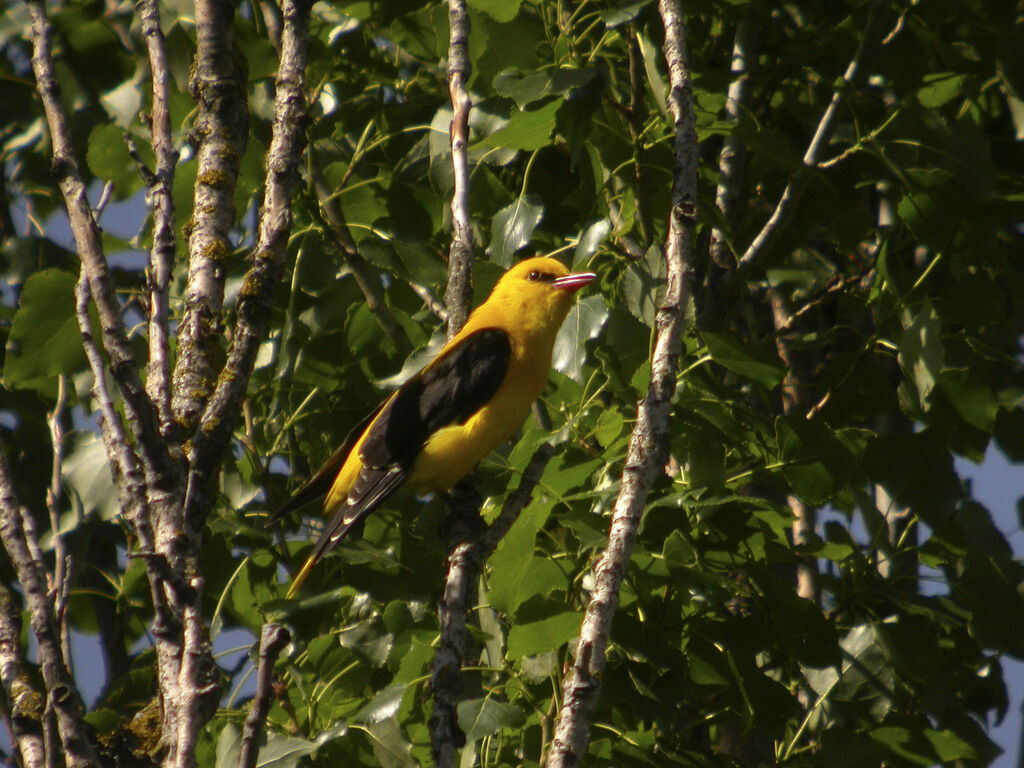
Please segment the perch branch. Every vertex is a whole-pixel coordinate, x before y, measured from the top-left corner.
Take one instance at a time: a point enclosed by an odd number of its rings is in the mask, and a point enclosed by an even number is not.
[[[457,725],[457,706],[461,698],[461,671],[465,655],[472,644],[464,621],[473,603],[474,589],[486,560],[529,502],[532,494],[554,452],[551,444],[543,444],[534,454],[524,472],[518,488],[506,498],[501,511],[495,521],[482,532],[454,543],[449,551],[448,572],[443,597],[439,602],[438,611],[441,628],[441,643],[431,665],[431,684],[434,706],[429,723],[434,764],[438,768],[453,768],[456,764],[456,751],[465,740]]]

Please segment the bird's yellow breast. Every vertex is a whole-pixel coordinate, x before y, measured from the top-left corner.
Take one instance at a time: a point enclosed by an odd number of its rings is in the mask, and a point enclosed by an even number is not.
[[[521,425],[529,412],[531,404],[540,394],[546,382],[550,363],[550,350],[543,360],[515,361],[516,351],[513,344],[513,360],[509,371],[494,397],[463,424],[453,425],[440,429],[428,440],[413,466],[407,485],[415,489],[444,492],[466,475],[486,456],[511,437]]]

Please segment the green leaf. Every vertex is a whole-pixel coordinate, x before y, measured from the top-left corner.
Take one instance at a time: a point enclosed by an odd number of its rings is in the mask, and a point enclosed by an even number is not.
[[[353,722],[372,723],[378,723],[395,716],[399,709],[404,695],[409,688],[409,684],[403,683],[389,686],[378,692],[371,701],[366,704],[351,718]]]
[[[557,649],[574,637],[578,635],[583,614],[571,610],[535,622],[514,624],[509,633],[507,654],[510,661]]]
[[[923,734],[942,763],[951,763],[958,760],[976,760],[978,756],[976,751],[973,747],[950,730],[946,729],[940,730],[926,729]]]
[[[611,229],[610,219],[602,218],[592,223],[581,235],[573,256],[572,265],[574,269],[582,268],[596,251],[609,234]]]
[[[647,326],[653,328],[656,313],[664,295],[665,266],[661,248],[657,245],[652,245],[645,254],[644,258],[630,263],[622,276],[622,289],[627,307],[631,314]]]
[[[372,750],[381,768],[419,768],[419,764],[412,756],[412,745],[404,734],[395,718],[391,718],[372,724],[365,729],[371,740]]]
[[[496,733],[503,728],[517,728],[523,725],[525,718],[519,707],[489,698],[481,698],[461,701],[457,708],[457,717],[460,729],[465,733],[466,742],[472,742]]]
[[[469,0],[467,6],[487,14],[498,22],[508,22],[515,18],[519,11],[522,0]]]
[[[712,360],[737,374],[753,381],[769,391],[773,390],[782,380],[785,374],[785,368],[774,355],[764,350],[744,344],[730,334],[704,331],[702,336]]]
[[[947,103],[957,96],[966,78],[964,74],[952,72],[943,72],[939,73],[930,73],[923,76],[924,85],[917,91],[917,97],[922,106],[929,108],[937,108]]]
[[[603,11],[602,17],[607,28],[614,28],[626,24],[635,20],[645,8],[649,5],[651,0],[639,0],[635,2],[624,4],[620,4],[616,7]]]
[[[596,338],[600,334],[609,315],[609,311],[603,295],[597,294],[576,302],[570,311],[556,338],[552,360],[553,368],[579,382],[583,382],[583,366],[586,360],[586,342]]]
[[[67,491],[74,494],[78,514],[86,515],[96,512],[103,521],[117,518],[121,512],[118,490],[112,479],[105,446],[96,433],[75,431],[70,437],[62,464],[62,473]]]
[[[557,579],[561,579],[564,586],[564,575],[558,567],[547,558],[534,557],[537,533],[550,516],[551,504],[534,499],[514,523],[487,562],[489,574],[487,596],[488,602],[495,610],[511,616],[523,601],[536,594],[546,594],[550,585]]]
[[[937,381],[944,362],[945,353],[941,338],[941,321],[930,300],[925,298],[916,314],[911,314],[909,309],[904,312],[904,330],[900,339],[898,359],[900,365],[915,384],[922,410],[927,411],[930,406],[928,398]]]
[[[944,399],[965,423],[985,433],[991,433],[994,428],[999,408],[999,403],[992,388],[965,369],[944,370],[938,381],[938,389]]]
[[[514,99],[521,110],[532,103],[553,95],[565,95],[577,89],[586,87],[597,77],[599,70],[595,68],[582,69],[561,68],[527,72],[523,72],[513,69],[505,70],[494,79],[494,89],[501,96]]]
[[[487,251],[493,260],[505,267],[511,267],[516,252],[530,243],[534,231],[544,216],[544,209],[541,199],[534,195],[525,195],[517,198],[514,202],[498,211],[492,219],[491,232],[491,241]]]
[[[142,180],[137,166],[128,152],[124,130],[112,124],[101,124],[90,133],[86,159],[89,168],[98,178],[113,182],[118,199],[125,199],[142,187]]]
[[[471,148],[474,150],[482,146],[531,151],[539,149],[549,143],[551,133],[555,125],[556,113],[562,102],[556,99],[541,107],[534,109],[514,112],[505,126],[486,137]]]
[[[48,269],[31,275],[22,289],[19,306],[13,321],[8,339],[3,373],[6,387],[39,389],[48,383],[42,380],[62,374],[67,375],[82,367],[85,361],[80,330],[76,319],[74,293],[76,278],[71,273],[56,269]]]
[[[936,762],[936,758],[929,742],[920,730],[899,726],[882,726],[869,731],[871,738],[881,744],[893,753],[915,764],[923,766],[930,766]]]
[[[853,456],[825,424],[817,420],[809,421],[800,413],[777,417],[775,424],[777,446],[784,476],[792,489],[805,502],[813,506],[820,506],[830,499],[839,485],[846,482],[855,463]]]

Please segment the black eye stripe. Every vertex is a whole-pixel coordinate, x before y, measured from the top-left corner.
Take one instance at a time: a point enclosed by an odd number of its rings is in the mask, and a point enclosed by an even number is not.
[[[554,274],[534,270],[527,275],[527,279],[531,281],[553,282],[556,279]]]

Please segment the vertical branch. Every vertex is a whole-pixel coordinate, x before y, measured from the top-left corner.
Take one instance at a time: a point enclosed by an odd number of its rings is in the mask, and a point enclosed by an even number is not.
[[[269,324],[273,295],[281,276],[292,220],[291,204],[299,179],[299,159],[305,145],[306,101],[304,89],[309,50],[308,28],[311,0],[287,0],[283,5],[282,53],[276,80],[275,112],[270,143],[265,160],[266,174],[263,206],[260,213],[257,239],[238,299],[237,319],[226,363],[216,382],[216,387],[203,412],[189,457],[190,468],[185,503],[185,527],[198,537],[214,494],[209,492],[237,421],[259,347]]]
[[[28,671],[21,645],[22,624],[20,607],[16,603],[13,593],[4,585],[0,583],[0,683],[9,706],[10,730],[18,756],[25,768],[44,768],[46,761],[46,749],[42,726],[44,711],[45,694],[36,687],[34,679]]]
[[[449,0],[450,40],[448,66],[449,91],[453,107],[453,115],[450,127],[450,138],[454,181],[451,205],[453,234],[449,255],[448,284],[445,295],[445,302],[448,312],[447,335],[450,340],[466,322],[472,301],[472,281],[473,237],[469,206],[469,173],[467,152],[469,136],[469,118],[471,103],[466,87],[471,71],[468,49],[470,23],[464,0]]]
[[[772,288],[768,291],[772,309],[777,353],[787,369],[782,384],[782,399],[783,413],[788,415],[794,413],[802,414],[807,412],[807,377],[805,371],[793,354],[791,349],[792,335],[782,329],[792,327],[792,315],[778,289]],[[794,494],[788,494],[787,503],[793,515],[792,537],[794,546],[798,548],[811,540],[816,526],[816,509],[806,504]],[[818,580],[817,560],[811,556],[805,555],[798,558],[796,587],[797,595],[819,604],[821,595]]]
[[[157,0],[140,0],[137,11],[149,58],[152,84],[152,106],[149,118],[151,137],[156,160],[155,173],[151,180],[148,196],[154,211],[153,245],[150,251],[148,269],[149,312],[148,329],[149,357],[146,386],[150,398],[157,408],[162,435],[169,436],[173,419],[170,406],[170,357],[168,333],[168,289],[175,256],[175,217],[172,193],[173,181],[178,155],[172,144],[169,105],[170,78]]]
[[[20,506],[15,494],[6,455],[0,450],[0,537],[23,591],[32,630],[36,640],[39,663],[47,695],[47,704],[54,712],[59,738],[69,768],[91,768],[99,765],[96,756],[86,736],[83,718],[85,709],[74,680],[65,664],[55,612],[47,594],[45,573],[33,553],[38,550],[38,541],[31,539],[33,528],[28,522],[29,512]]]
[[[280,279],[292,221],[291,205],[299,177],[299,158],[305,143],[305,71],[308,59],[310,0],[287,0],[283,5],[282,52],[276,80],[275,111],[270,144],[267,152],[264,200],[259,219],[257,240],[238,300],[237,318],[226,363],[201,414],[188,456],[189,472],[180,522],[194,552],[186,568],[190,589],[183,609],[182,700],[176,735],[177,757],[166,762],[184,768],[192,765],[200,729],[213,713],[205,704],[216,705],[215,673],[210,656],[209,642],[202,618],[202,589],[198,553],[205,519],[216,496],[213,485],[241,411],[241,405],[254,365],[257,351],[269,323],[273,293]],[[197,288],[217,275],[198,276]],[[181,394],[177,386],[186,379],[178,379],[176,370],[175,397]],[[198,405],[193,398],[187,405]]]
[[[480,549],[482,521],[479,516],[481,498],[468,480],[457,485],[450,499],[450,512],[443,535],[448,553],[448,564],[443,595],[438,602],[438,618],[441,636],[439,648],[431,663],[431,684],[433,707],[429,722],[433,760],[437,768],[455,768],[457,749],[465,745],[465,737],[458,726],[456,712],[462,693],[461,667],[473,644],[465,624],[471,595],[486,556]],[[469,185],[468,148],[471,101],[466,87],[471,71],[468,48],[470,24],[465,0],[449,0],[449,29],[448,80],[453,112],[450,128],[450,142],[453,170],[453,188],[451,208],[453,230],[448,263],[448,282],[445,294],[447,314],[447,339],[452,339],[464,325],[469,315],[472,299],[473,237],[469,206]]]
[[[193,133],[197,144],[197,168],[192,217],[189,223],[189,263],[184,315],[177,336],[177,353],[173,379],[172,407],[175,421],[189,431],[193,429],[215,385],[219,364],[216,350],[220,342],[226,263],[233,249],[228,235],[235,221],[234,196],[240,164],[248,139],[248,118],[245,77],[239,66],[233,31],[234,4],[221,0],[196,0],[197,50],[189,88],[199,109]]]
[[[51,483],[46,495],[46,505],[48,510],[54,546],[53,603],[64,655],[64,662],[69,670],[73,669],[70,645],[70,636],[65,614],[70,583],[70,569],[71,561],[60,531],[59,508],[60,500],[63,495],[62,474],[64,431],[62,422],[67,401],[67,377],[61,373],[58,377],[58,395],[54,408],[48,419],[51,437],[52,455]]]
[[[669,107],[675,127],[672,205],[665,251],[667,282],[665,300],[656,317],[656,336],[649,389],[638,409],[637,421],[630,438],[620,490],[614,506],[608,544],[594,568],[595,583],[584,615],[572,670],[565,680],[559,720],[546,764],[550,768],[566,768],[581,765],[588,748],[591,721],[605,667],[605,654],[619,597],[619,589],[630,560],[643,508],[654,478],[667,456],[669,437],[669,412],[674,391],[687,304],[692,293],[697,190],[697,144],[685,29],[678,0],[659,0],[659,10],[665,29],[664,51],[670,79]]]
[[[752,63],[756,60],[756,48],[759,24],[755,9],[751,8],[737,26],[732,56],[731,73],[733,77],[728,89],[725,110],[725,120],[735,127],[747,106],[750,96],[750,71]],[[734,129],[725,138],[719,157],[719,180],[716,190],[716,205],[727,228],[731,227],[736,215],[736,206],[741,186],[745,155],[745,147]],[[710,255],[713,263],[722,269],[731,270],[735,261],[730,258],[726,232],[716,228],[711,233]]]

